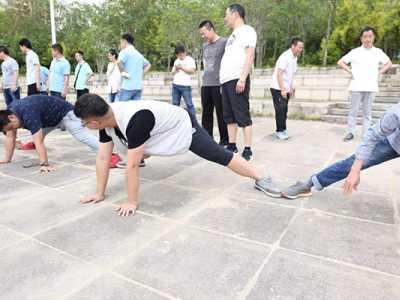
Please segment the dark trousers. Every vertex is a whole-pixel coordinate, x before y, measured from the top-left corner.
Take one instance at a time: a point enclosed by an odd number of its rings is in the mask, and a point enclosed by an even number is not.
[[[84,89],[80,90],[76,90],[77,95],[77,99],[83,95],[89,93],[89,90],[87,89]]]
[[[222,144],[228,144],[228,138],[227,125],[223,119],[222,102],[222,98],[220,90],[220,86],[205,86],[201,88],[202,115],[202,125],[204,129],[208,132],[211,137],[213,137],[214,113],[214,107],[216,111],[216,113],[221,145]]]
[[[9,88],[3,89],[4,96],[7,108],[9,107],[12,102],[20,99],[20,87],[18,87],[14,92]]]
[[[64,100],[66,100],[66,98],[62,96],[61,92],[51,91],[50,92],[50,96],[59,97]]]
[[[286,95],[286,98],[282,97],[281,92],[282,91],[271,88],[270,90],[272,95],[275,111],[276,127],[276,131],[278,132],[282,132],[286,130],[287,129],[286,125],[287,117],[288,110],[289,94]]]
[[[39,91],[38,91],[36,87],[36,83],[34,83],[27,86],[27,96],[34,95],[34,94],[38,94],[41,92]]]

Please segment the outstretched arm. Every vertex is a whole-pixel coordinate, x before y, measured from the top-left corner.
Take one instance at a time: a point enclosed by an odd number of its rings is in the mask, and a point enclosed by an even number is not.
[[[11,162],[15,148],[16,136],[17,131],[15,130],[10,130],[12,131],[8,131],[6,135],[5,148],[5,157],[4,159],[0,161],[0,164],[8,163]]]

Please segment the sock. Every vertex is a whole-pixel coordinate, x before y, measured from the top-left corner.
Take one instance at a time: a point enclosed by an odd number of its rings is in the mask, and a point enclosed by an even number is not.
[[[232,149],[236,148],[236,143],[230,143],[229,141],[228,146],[229,147],[227,148]]]
[[[306,183],[307,188],[311,189],[313,187],[313,183],[311,178],[309,178],[309,179]]]
[[[251,147],[247,146],[245,146],[244,150],[248,150],[251,151]]]

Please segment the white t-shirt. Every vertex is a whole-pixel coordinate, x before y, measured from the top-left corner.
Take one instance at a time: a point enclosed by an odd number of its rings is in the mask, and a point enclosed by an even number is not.
[[[349,91],[375,92],[379,91],[378,85],[379,77],[379,64],[385,64],[389,62],[389,58],[381,49],[373,47],[371,48],[366,48],[362,46],[349,51],[350,52],[341,58],[347,64],[351,64],[351,69],[353,78],[352,79],[349,87]]]
[[[290,92],[293,86],[293,80],[295,73],[297,70],[297,57],[293,53],[291,49],[289,49],[282,53],[277,60],[271,83],[271,88],[278,90],[282,89],[279,87],[278,76],[278,69],[283,70],[283,79],[284,87],[287,92]]]
[[[40,65],[39,58],[37,54],[33,51],[29,49],[26,55],[26,84],[29,85],[36,83],[35,72],[35,65]]]
[[[246,48],[256,48],[257,36],[256,32],[250,25],[244,25],[235,29],[230,36],[226,44],[225,51],[221,61],[220,74],[220,80],[221,84],[233,80],[240,78],[242,72],[245,64],[246,58]]]
[[[107,93],[117,93],[118,89],[120,89],[121,81],[121,74],[119,69],[116,63],[109,62],[107,69],[108,84],[107,87]]]
[[[191,86],[191,75],[186,73],[182,70],[180,70],[174,75],[173,82],[174,84],[178,85],[187,86]],[[195,60],[191,57],[190,56],[186,56],[183,60],[177,59],[175,60],[174,65],[174,70],[177,65],[180,65],[186,68],[189,68],[196,69],[196,65]]]

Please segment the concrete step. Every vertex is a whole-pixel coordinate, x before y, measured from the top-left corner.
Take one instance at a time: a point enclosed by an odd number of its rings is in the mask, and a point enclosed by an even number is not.
[[[379,103],[374,103],[373,106],[373,111],[385,111],[391,107],[392,105],[393,104]],[[350,108],[350,103],[346,102],[347,103],[336,103],[329,106],[329,109],[342,109],[349,110]]]
[[[343,124],[347,124],[347,116],[343,116],[333,115],[328,114],[323,116],[322,115],[321,119],[326,122],[332,123]],[[358,118],[357,119],[357,123],[358,125],[362,125],[362,118],[360,117]],[[379,118],[373,118],[373,123],[377,122]]]
[[[328,108],[328,113],[329,115],[338,116],[347,116],[349,111],[348,109]],[[374,111],[373,109],[372,113],[372,117],[375,118],[381,118],[384,113],[384,111]],[[360,118],[362,115],[361,109],[358,114]]]

